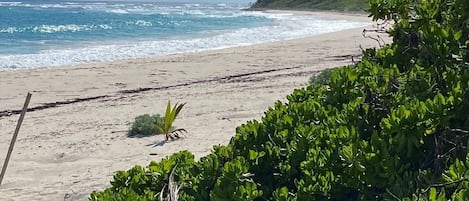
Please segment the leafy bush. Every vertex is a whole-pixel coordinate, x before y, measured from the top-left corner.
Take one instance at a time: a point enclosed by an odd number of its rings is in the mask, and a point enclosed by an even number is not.
[[[183,180],[188,177],[185,173],[195,166],[194,156],[190,153],[186,151],[182,151],[171,156],[167,157],[160,162],[151,162],[149,166],[145,168],[140,166],[136,166],[127,171],[118,171],[114,177],[113,181],[111,183],[113,187],[109,188],[102,192],[93,192],[90,197],[90,200],[106,200],[125,201],[130,200],[134,201],[145,200],[156,200],[162,190],[166,188],[168,182],[164,183],[160,181],[169,181],[172,169],[178,164],[178,168],[175,171],[176,180]]]
[[[145,169],[138,166],[128,171],[117,172],[111,187],[101,192],[93,192],[89,200],[156,200],[161,193],[168,194],[164,186],[168,183],[170,171],[174,169],[177,183],[182,184],[179,199],[187,200],[371,200],[469,200],[469,156],[468,152],[469,132],[469,23],[469,0],[429,0],[425,1],[403,0],[370,0],[370,11],[373,18],[393,21],[393,27],[390,32],[394,42],[378,50],[370,49],[363,52],[363,60],[354,66],[343,67],[332,71],[328,86],[314,84],[303,89],[298,89],[288,96],[286,103],[276,102],[274,106],[266,111],[261,121],[251,121],[237,128],[236,134],[227,146],[215,146],[212,153],[195,162],[191,153],[181,152],[167,158],[158,163],[153,162]]]
[[[330,81],[330,79],[332,72],[335,69],[331,68],[327,68],[329,69],[324,69],[310,77],[309,84],[315,84],[328,85]]]
[[[137,116],[131,126],[128,132],[128,136],[148,136],[162,133],[162,130],[160,129],[156,126],[158,123],[161,124],[164,122],[164,118],[162,117],[158,114],[154,115],[145,114],[143,115]]]

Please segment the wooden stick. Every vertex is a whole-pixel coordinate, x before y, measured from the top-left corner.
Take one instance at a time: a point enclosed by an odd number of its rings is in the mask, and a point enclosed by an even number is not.
[[[2,171],[0,175],[0,185],[1,185],[11,156],[13,149],[15,143],[20,129],[22,123],[29,104],[31,97],[31,93],[28,93],[23,107],[22,111],[15,130],[13,137],[10,144],[8,152],[3,165]]]

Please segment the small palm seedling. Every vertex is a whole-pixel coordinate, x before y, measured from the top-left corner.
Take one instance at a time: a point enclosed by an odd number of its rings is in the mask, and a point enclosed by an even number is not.
[[[156,125],[162,132],[164,135],[165,133],[165,138],[166,142],[169,138],[173,139],[177,139],[181,137],[179,135],[184,133],[187,132],[186,130],[181,128],[177,129],[172,126],[172,125],[176,118],[179,113],[182,109],[186,103],[180,104],[176,103],[171,109],[171,105],[170,101],[168,101],[165,114],[164,117],[164,122],[162,123],[157,122]]]

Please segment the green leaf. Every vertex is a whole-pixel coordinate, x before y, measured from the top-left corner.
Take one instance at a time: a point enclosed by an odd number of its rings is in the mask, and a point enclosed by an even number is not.
[[[426,129],[425,132],[426,135],[430,135],[434,133],[435,129],[433,128],[428,128],[430,129]]]
[[[348,73],[348,77],[349,81],[353,81],[357,80],[358,76],[358,73],[354,70],[349,70]]]
[[[371,68],[373,75],[379,74],[378,73],[378,67],[375,65],[374,64]]]
[[[172,123],[171,120],[172,119],[171,116],[171,104],[169,99],[168,101],[165,114],[164,128],[165,134],[167,134],[169,130],[170,124]]]
[[[462,31],[459,31],[454,34],[454,38],[455,40],[459,40],[460,39],[462,35]]]
[[[186,132],[186,130],[184,129],[174,129],[173,126],[172,126],[176,118],[186,103],[180,104],[176,103],[173,108],[172,106],[171,108],[171,103],[168,99],[168,101],[164,118],[164,123],[162,126],[161,124],[157,122],[156,126],[165,134],[166,138],[167,141],[169,137],[173,138],[173,135],[177,137],[178,137],[178,134],[182,132]]]
[[[430,190],[429,195],[429,200],[432,201],[436,201],[437,197],[437,193],[436,189],[432,187]]]
[[[350,146],[345,146],[342,148],[341,155],[344,160],[350,163],[352,163],[354,158],[353,148],[352,145],[348,145]]]
[[[256,159],[258,155],[258,152],[257,152],[253,150],[249,150],[249,159],[252,160]]]

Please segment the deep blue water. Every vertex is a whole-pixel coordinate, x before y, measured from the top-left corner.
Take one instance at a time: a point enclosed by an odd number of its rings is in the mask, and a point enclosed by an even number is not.
[[[48,66],[55,66],[88,62],[109,61],[119,59],[134,58],[227,47],[295,38],[360,26],[364,23],[325,20],[308,16],[278,15],[241,11],[249,6],[249,2],[224,0],[216,2],[208,0],[190,3],[179,1],[166,2],[158,1],[66,1],[30,0],[26,1],[10,2],[0,1],[0,69],[30,68]]]

